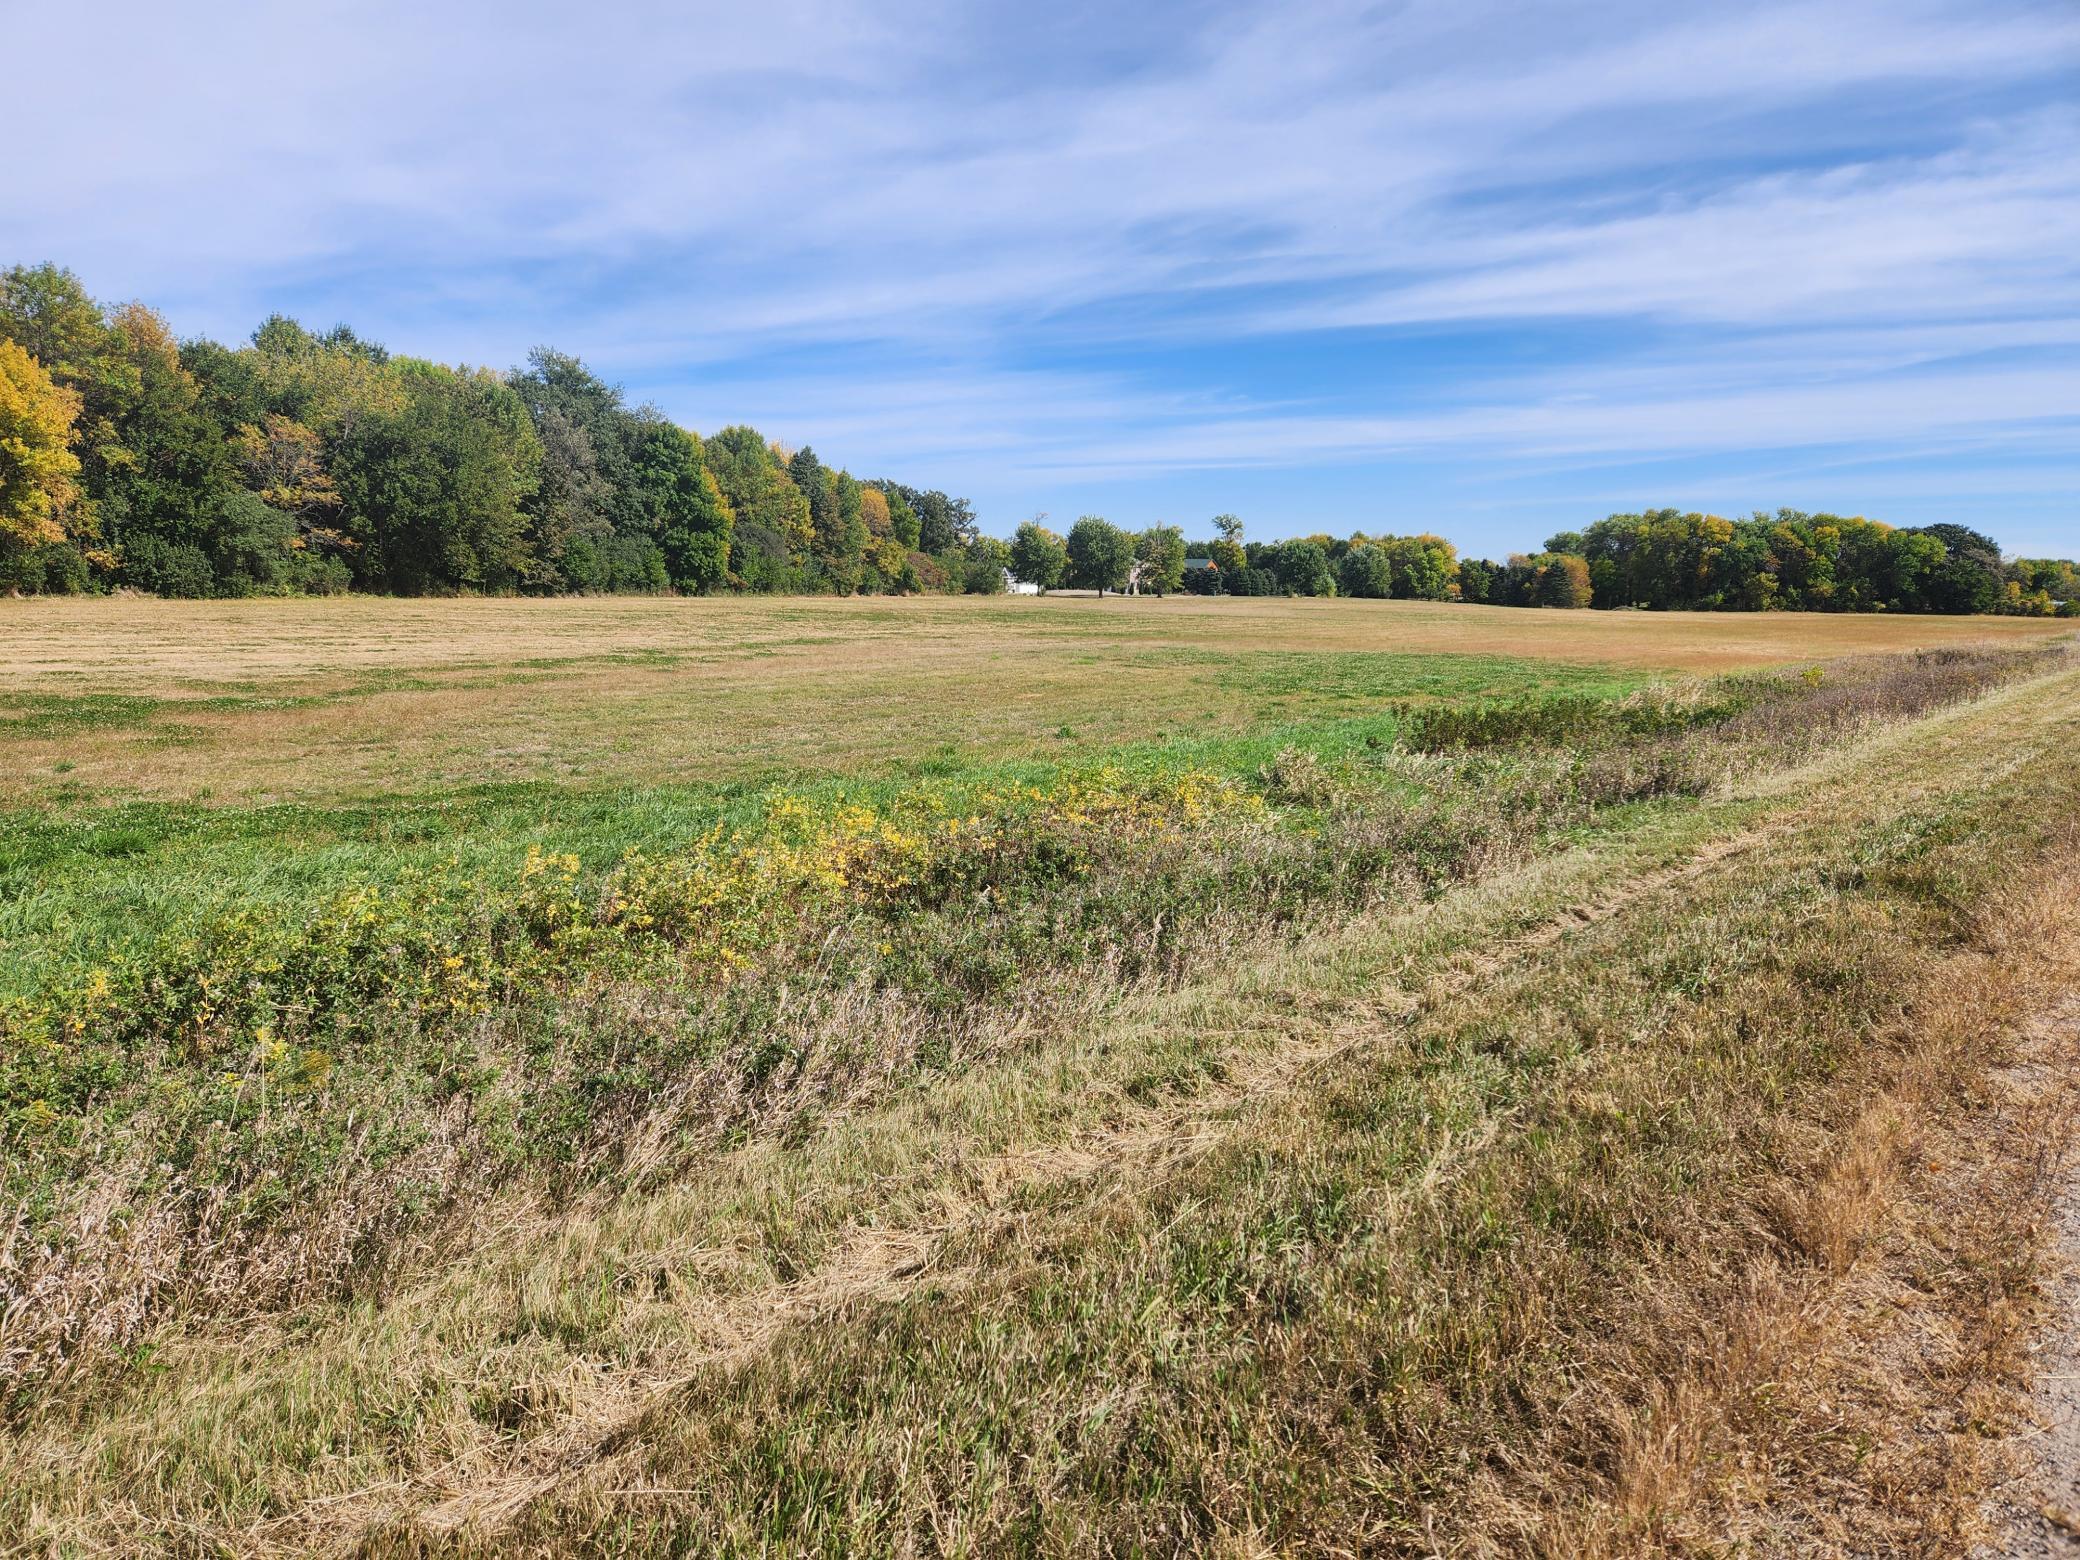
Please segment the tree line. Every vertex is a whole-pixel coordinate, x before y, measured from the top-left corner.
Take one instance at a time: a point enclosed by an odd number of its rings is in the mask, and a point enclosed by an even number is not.
[[[1899,528],[1869,519],[1784,509],[1737,519],[1662,509],[1610,516],[1581,531],[1556,534],[1538,557],[1461,566],[1461,598],[1509,604],[1584,605],[1654,609],[1868,611],[1957,614],[2080,615],[2080,573],[2072,559],[2005,558],[1994,538],[1958,523]]]
[[[0,592],[71,592],[127,586],[163,594],[700,591],[875,593],[1002,590],[1011,577],[1042,589],[1423,599],[1530,607],[2080,614],[2080,578],[2071,559],[2004,558],[1992,538],[1957,523],[1898,529],[1869,519],[1783,510],[1736,520],[1670,509],[1615,515],[1500,562],[1467,558],[1434,533],[1246,542],[1237,516],[1215,516],[1210,537],[1193,542],[1174,524],[1130,532],[1086,515],[1059,536],[1038,515],[1005,541],[983,534],[967,500],[885,479],[863,481],[739,425],[702,438],[601,380],[574,357],[542,347],[508,373],[394,355],[342,325],[319,335],[277,314],[240,347],[178,337],[153,309],[95,302],[71,272],[48,264],[0,272]]]
[[[1176,569],[1145,575],[1143,585],[1213,594],[1423,599],[1515,607],[1853,611],[2080,616],[2080,566],[2070,559],[2004,558],[1994,539],[1956,523],[1904,529],[1867,519],[1784,510],[1737,520],[1668,509],[1610,516],[1580,532],[1557,533],[1536,555],[1516,554],[1501,562],[1459,556],[1454,544],[1435,534],[1310,536],[1269,543],[1244,542],[1239,518],[1216,516],[1212,540],[1180,543]],[[1175,528],[1160,527],[1101,545],[1105,521],[1086,516],[1063,542],[1035,521],[1021,526],[1013,544],[1013,574],[1045,585],[1124,586],[1137,559],[1168,555],[1157,539],[1177,536]]]
[[[602,381],[574,357],[544,348],[506,374],[394,355],[342,325],[321,335],[275,315],[241,347],[176,337],[161,315],[139,303],[107,307],[89,297],[73,273],[45,264],[0,272],[0,591],[63,592],[126,586],[178,597],[359,590],[400,593],[737,590],[842,593],[1003,588],[1006,544],[980,535],[968,501],[891,480],[863,481],[739,425],[703,439]]]

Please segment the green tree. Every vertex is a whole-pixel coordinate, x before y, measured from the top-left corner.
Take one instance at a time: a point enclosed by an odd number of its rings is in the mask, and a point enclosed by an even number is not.
[[[1765,567],[1776,580],[1775,604],[1788,608],[1821,610],[1833,605],[1840,529],[1824,522],[1825,517],[1811,517],[1792,510],[1779,510],[1775,516],[1755,515],[1756,527],[1764,533]]]
[[[351,563],[359,584],[409,595],[465,588],[499,591],[516,588],[529,571],[530,555],[523,504],[539,479],[540,449],[525,402],[502,378],[486,370],[456,370],[409,358],[395,365],[403,405],[394,411],[379,407],[357,414],[333,446],[333,473],[343,500],[344,526],[355,544]]]
[[[1014,577],[1045,589],[1054,588],[1061,583],[1068,565],[1067,547],[1063,539],[1044,526],[1045,515],[1020,523],[1011,540],[1008,565]]]
[[[1449,600],[1457,577],[1457,553],[1451,543],[1433,534],[1424,533],[1413,536],[1390,536],[1378,538],[1374,544],[1386,551],[1394,571],[1394,595],[1404,599]]]
[[[836,472],[832,485],[836,500],[837,530],[832,556],[836,562],[830,571],[842,590],[855,593],[866,585],[867,547],[870,536],[862,496],[863,488],[847,471]]]
[[[1139,581],[1140,588],[1163,596],[1182,588],[1186,548],[1181,527],[1157,525],[1144,530],[1135,539],[1135,557],[1142,565]]]
[[[250,491],[230,487],[218,492],[208,517],[201,550],[210,564],[211,594],[238,597],[279,590],[297,577],[297,523],[295,517]]]
[[[1006,590],[1006,573],[1010,566],[1011,550],[1008,544],[994,537],[977,535],[969,539],[963,550],[960,577],[962,589],[966,594],[998,594]]]
[[[47,263],[36,266],[16,265],[0,273],[0,334],[24,347],[56,384],[77,388],[89,381],[109,376],[115,347],[103,309],[88,296],[75,273]]]
[[[787,591],[796,588],[799,576],[784,539],[763,524],[738,519],[732,535],[731,560],[735,583],[743,589],[762,593]]]
[[[248,362],[265,395],[266,408],[319,431],[328,442],[351,433],[364,416],[402,415],[409,397],[408,381],[386,351],[341,329],[318,338],[290,319],[276,314],[255,331]]]
[[[1096,589],[1099,593],[1122,588],[1134,559],[1133,541],[1130,536],[1101,517],[1086,515],[1075,523],[1066,540],[1067,563],[1064,579],[1069,588]]]
[[[1460,599],[1468,603],[1487,604],[1492,602],[1496,579],[1501,571],[1498,566],[1487,560],[1468,559],[1460,561],[1459,570]]]
[[[277,415],[258,373],[256,355],[249,349],[236,351],[210,339],[183,340],[179,348],[180,365],[192,376],[207,414],[216,425],[229,431],[262,424],[268,416]]]
[[[244,508],[226,504],[226,497],[241,485],[241,470],[225,429],[216,422],[196,380],[183,365],[171,329],[159,315],[139,304],[118,309],[109,320],[122,373],[123,394],[109,402],[120,458],[105,448],[97,499],[109,538],[118,549],[126,579],[154,588],[131,564],[132,555],[145,560],[161,549],[193,549],[209,559],[241,555],[250,529]]]
[[[808,564],[813,556],[814,535],[808,497],[790,478],[788,467],[761,434],[748,426],[736,425],[722,429],[706,441],[705,452],[709,466],[741,527],[758,526],[781,540],[788,569],[798,569]]]
[[[888,500],[892,534],[907,551],[921,550],[922,528],[920,518],[902,490],[896,484],[885,482],[877,484]]]
[[[1922,591],[1925,610],[1960,615],[1994,612],[2002,603],[2005,580],[1998,545],[1982,533],[1957,524],[1943,523],[1919,528],[1919,533],[1942,542],[1946,556],[1930,570]]]
[[[1345,596],[1378,599],[1389,597],[1392,593],[1393,572],[1391,562],[1385,550],[1371,545],[1353,546],[1339,563],[1337,572],[1340,591]]]
[[[1838,520],[1839,552],[1836,565],[1837,603],[1848,610],[1925,611],[1924,586],[1930,574],[1947,559],[1947,549],[1939,538],[1914,531],[1903,531],[1858,516]]]
[[[1277,544],[1266,550],[1261,561],[1276,577],[1281,588],[1291,594],[1306,596],[1325,596],[1335,594],[1336,582],[1326,551],[1316,542],[1305,539],[1292,539]]]
[[[909,502],[918,516],[920,528],[918,549],[934,555],[945,553],[963,545],[976,534],[975,516],[967,500],[952,498],[940,491],[932,490],[910,497]]]
[[[664,547],[669,505],[658,489],[671,483],[654,468],[662,458],[667,466],[683,459],[683,452],[663,446],[656,428],[670,424],[654,407],[629,407],[621,389],[602,380],[574,356],[539,346],[507,380],[527,407],[543,452],[541,479],[527,506],[533,554],[529,582],[547,584],[560,574],[571,587],[613,590],[663,590],[674,578]],[[706,566],[683,556],[680,571],[703,577]]]
[[[2080,602],[2080,565],[2069,559],[2040,559],[2016,558],[2007,567],[2008,576],[2025,595],[2042,598],[2054,611],[2058,604]]]
[[[811,561],[813,577],[826,589],[848,595],[857,590],[860,579],[860,564],[857,546],[849,546],[847,519],[841,504],[836,472],[824,466],[810,447],[805,446],[790,458],[788,469],[791,482],[807,499],[811,533]]]
[[[533,419],[542,454],[538,485],[526,502],[531,556],[528,584],[546,589],[606,590],[614,588],[611,564],[614,527],[609,510],[615,493],[601,474],[591,434],[553,405],[542,409]]]
[[[659,416],[640,419],[630,443],[631,493],[642,512],[641,530],[655,540],[664,557],[668,577],[674,588],[698,592],[720,585],[728,575],[734,515],[712,475],[706,470],[700,439]]]

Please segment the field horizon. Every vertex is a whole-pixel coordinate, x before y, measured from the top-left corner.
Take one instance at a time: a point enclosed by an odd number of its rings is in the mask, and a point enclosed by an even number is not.
[[[293,598],[194,603],[140,597],[23,599],[0,609],[0,794],[16,798],[280,799],[387,789],[402,761],[426,784],[746,779],[959,752],[1004,756],[1092,750],[1169,731],[1331,715],[1355,700],[1429,696],[1414,657],[1475,671],[1474,682],[1445,678],[1450,692],[1479,691],[1479,661],[1561,666],[1570,675],[1628,678],[1725,673],[1845,655],[1979,643],[2031,644],[2071,633],[2059,620],[1862,614],[1536,613],[1452,603],[1215,597],[1097,598],[1053,594],[1038,598]],[[1004,698],[995,679],[1014,661],[1017,686]],[[1491,691],[1530,684],[1506,674]]]

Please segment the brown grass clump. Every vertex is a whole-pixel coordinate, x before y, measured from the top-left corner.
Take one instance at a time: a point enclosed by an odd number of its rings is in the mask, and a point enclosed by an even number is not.
[[[2071,988],[2080,973],[2080,909],[2051,882],[1974,917],[1969,944],[1940,962],[1863,1067],[1847,1120],[1794,1149],[1790,1168],[1757,1186],[1758,1252],[1701,1293],[1665,1278],[1646,1299],[1654,1344],[1620,1343],[1624,1374],[1588,1434],[1609,1448],[1601,1490],[1564,1507],[1540,1535],[1542,1553],[1596,1555],[1707,1551],[1735,1541],[1764,1552],[1960,1555],[1987,1538],[1986,1494],[2016,1473],[2022,1447],[2006,1435],[2019,1425],[2043,1251],[2042,1212],[2071,1150],[2080,1097]],[[2044,863],[2058,873],[2080,865],[2080,828],[2058,834]]]

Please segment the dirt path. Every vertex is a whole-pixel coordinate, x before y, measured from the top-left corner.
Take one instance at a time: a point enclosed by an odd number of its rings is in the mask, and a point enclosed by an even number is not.
[[[2061,1181],[2050,1216],[2044,1328],[2033,1351],[2037,1385],[2030,1405],[2035,1425],[2023,1438],[2029,1471],[1999,1497],[2007,1538],[1993,1554],[2004,1560],[2063,1560],[2080,1555],[2080,1159],[2069,1140],[2064,1146]],[[2073,1066],[2080,1053],[2080,996],[2074,996],[2045,1019],[2036,1067]]]

